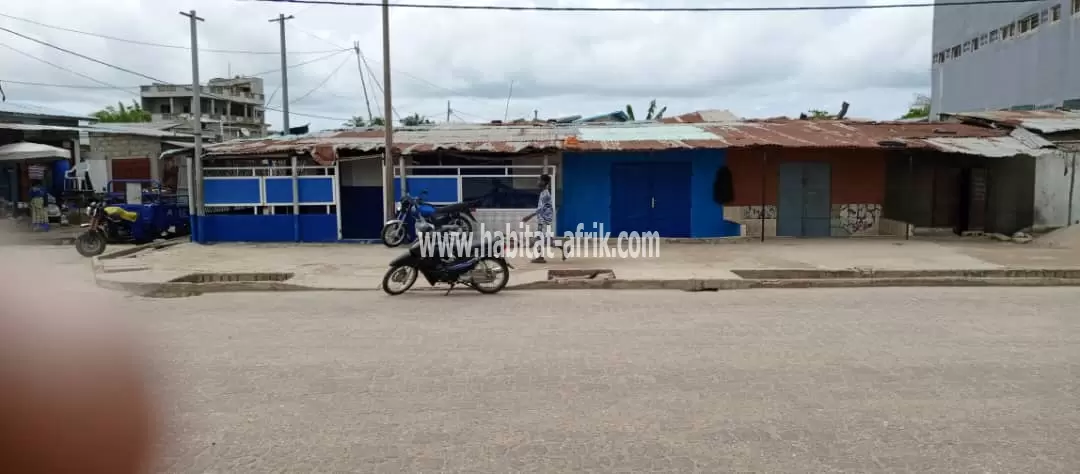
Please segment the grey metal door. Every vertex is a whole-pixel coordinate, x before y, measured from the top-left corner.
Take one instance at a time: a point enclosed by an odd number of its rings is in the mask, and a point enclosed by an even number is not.
[[[826,237],[831,235],[830,168],[827,163],[796,163],[782,163],[779,168],[778,211],[777,235],[795,237]]]
[[[826,163],[803,163],[802,172],[803,194],[803,208],[802,237],[827,237],[831,235],[830,166]]]
[[[797,237],[802,236],[803,202],[802,179],[802,170],[801,163],[781,163],[779,167],[778,192],[777,225],[776,232],[777,236]]]

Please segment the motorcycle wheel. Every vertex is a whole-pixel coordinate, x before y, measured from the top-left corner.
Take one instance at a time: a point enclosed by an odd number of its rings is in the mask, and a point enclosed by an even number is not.
[[[79,254],[85,257],[92,257],[100,255],[104,252],[107,246],[107,242],[105,237],[100,231],[87,231],[76,238],[75,247]]]
[[[509,268],[504,260],[492,257],[483,257],[477,262],[476,267],[471,272],[472,283],[471,287],[483,294],[494,294],[499,292],[505,288],[509,281]],[[480,268],[486,268],[488,264],[494,264],[497,274],[493,275],[495,279],[495,285],[492,287],[486,287],[478,285],[475,278],[476,272],[485,271]],[[493,273],[490,269],[486,273]]]
[[[381,239],[384,245],[391,248],[400,246],[405,240],[406,229],[403,223],[385,224],[381,232]]]
[[[456,226],[464,233],[472,232],[472,225],[469,219],[463,216],[457,216],[449,221],[449,225]]]
[[[382,289],[389,295],[394,296],[402,294],[409,290],[416,282],[419,272],[417,268],[412,266],[399,265],[390,268],[386,273],[382,281]],[[401,289],[390,289],[390,283],[401,281],[403,285]]]

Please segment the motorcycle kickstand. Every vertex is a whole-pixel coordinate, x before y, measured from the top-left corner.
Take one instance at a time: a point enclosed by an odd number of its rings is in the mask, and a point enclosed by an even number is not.
[[[444,295],[444,296],[448,296],[452,291],[455,287],[455,283],[450,283],[450,287]]]

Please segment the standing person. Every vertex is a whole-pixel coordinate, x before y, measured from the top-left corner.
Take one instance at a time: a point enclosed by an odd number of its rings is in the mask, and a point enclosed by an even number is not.
[[[551,192],[550,194],[551,179],[549,175],[544,174],[540,176],[539,181],[540,192],[538,200],[537,210],[522,219],[522,223],[526,223],[534,217],[537,217],[537,232],[542,233],[549,231],[553,220],[553,206]],[[541,252],[538,256],[531,261],[533,263],[546,263],[544,256]],[[537,239],[544,239],[544,237],[539,237],[529,244],[534,246]]]
[[[40,180],[34,180],[30,190],[30,199],[31,222],[33,230],[38,230],[49,231],[49,220],[46,208],[47,200],[47,192],[42,184]]]

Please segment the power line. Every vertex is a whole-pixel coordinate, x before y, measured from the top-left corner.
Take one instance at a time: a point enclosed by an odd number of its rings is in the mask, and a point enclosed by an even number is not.
[[[290,110],[290,115],[292,115],[311,118],[315,118],[329,120],[341,121],[344,122],[352,119],[346,118],[325,116],[312,114],[308,114],[295,112]],[[281,109],[269,106],[263,106],[264,109],[279,112],[283,112],[283,110]]]
[[[82,77],[91,81],[106,86],[103,88],[119,90],[138,96],[139,95],[128,89],[111,84],[97,79],[90,76],[60,65],[54,63],[25,52],[6,44],[0,43],[0,46],[8,49],[16,53],[43,63],[68,73]]]
[[[330,52],[329,54],[287,66],[287,69],[291,69],[303,66],[328,59],[344,52],[350,51],[353,49],[349,48]],[[261,76],[279,72],[283,69],[279,68],[260,72],[248,75],[249,76]]]
[[[105,62],[52,44],[14,31],[4,27],[0,26],[0,30],[5,31],[12,34],[45,46],[51,48],[73,55],[104,66],[134,75],[159,83],[166,83],[166,82],[141,73]]]
[[[0,29],[43,45],[99,64],[150,80],[150,81],[161,84],[172,84],[163,80],[118,66],[51,44],[13,31],[0,26]],[[315,118],[344,121],[348,119],[310,114],[299,113],[290,111],[290,115],[294,115]],[[79,75],[98,83],[112,87],[119,88],[90,77],[59,66],[53,65],[69,72]],[[207,97],[223,100],[228,100],[228,98],[213,94],[206,94]],[[272,107],[264,105],[263,109],[282,112],[282,110]],[[4,46],[21,53],[22,52],[1,43],[0,46]],[[193,86],[181,86],[191,90]]]
[[[290,105],[296,103],[304,99],[324,86],[325,86],[328,81],[336,75],[339,71],[351,58],[347,57],[340,64],[317,85],[313,88],[296,99],[289,101]]]
[[[110,86],[104,85],[100,86],[88,85],[66,84],[45,83],[39,82],[23,81],[0,79],[0,82],[5,83],[20,85],[60,88],[79,89],[101,90],[116,89],[137,89],[141,86]],[[6,45],[0,45],[6,47],[10,47]],[[90,79],[95,81],[97,79]]]
[[[118,37],[85,31],[48,24],[26,18],[0,13],[0,17],[3,17],[32,24],[46,28],[110,40],[120,42],[145,46],[183,50],[191,50],[189,46],[174,45],[151,42]],[[279,51],[261,51],[199,48],[199,52],[234,54],[265,55],[272,55],[280,54]],[[331,51],[301,51],[299,52],[289,52],[289,54],[323,54]]]
[[[1037,3],[1043,0],[962,0],[942,3],[928,2],[904,4],[785,6],[763,7],[556,7],[534,6],[480,5],[397,3],[389,6],[395,8],[455,10],[573,12],[767,12],[802,11],[861,10],[869,10],[958,6]],[[383,2],[351,2],[335,0],[238,0],[247,2],[306,4],[363,7],[383,7]]]

